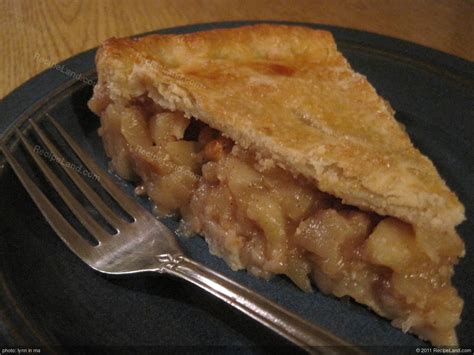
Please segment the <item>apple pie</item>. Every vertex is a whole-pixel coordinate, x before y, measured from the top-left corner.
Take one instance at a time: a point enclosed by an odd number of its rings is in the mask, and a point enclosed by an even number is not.
[[[99,49],[96,58],[98,81],[88,106],[101,118],[100,134],[113,169],[123,178],[139,182],[139,192],[146,193],[155,203],[160,214],[180,214],[184,231],[202,235],[208,243],[210,252],[223,258],[233,270],[245,269],[256,276],[267,278],[277,274],[285,275],[304,291],[310,291],[313,285],[323,292],[339,297],[348,296],[392,321],[393,325],[438,345],[457,345],[456,329],[464,303],[451,283],[453,267],[464,254],[464,244],[454,229],[464,218],[464,207],[446,185],[429,159],[414,147],[402,125],[395,120],[393,109],[375,90],[363,75],[354,72],[337,48],[331,33],[296,26],[257,25],[231,29],[223,29],[179,35],[155,35],[137,39],[109,39]]]

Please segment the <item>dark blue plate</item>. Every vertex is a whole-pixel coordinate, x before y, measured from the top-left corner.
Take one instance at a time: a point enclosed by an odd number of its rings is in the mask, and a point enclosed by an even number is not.
[[[174,350],[211,350],[206,346],[219,345],[230,351],[261,352],[267,346],[285,346],[287,342],[195,287],[175,279],[161,276],[105,277],[93,271],[75,257],[52,231],[8,166],[2,166],[0,177],[0,346],[42,346],[54,351],[75,350],[137,350],[141,351]],[[354,30],[309,24],[298,25],[328,29],[334,34],[340,49],[356,70],[366,75],[382,96],[389,100],[417,146],[432,159],[442,175],[467,207],[467,220],[458,229],[466,243],[467,257],[457,266],[454,281],[465,301],[462,324],[458,327],[459,342],[464,346],[474,343],[474,266],[473,249],[474,193],[474,154],[471,147],[474,137],[474,65],[461,59],[407,42]],[[399,350],[426,345],[415,337],[392,327],[389,322],[350,300],[339,300],[316,291],[311,294],[302,293],[284,277],[276,277],[267,282],[242,272],[233,272],[219,259],[210,255],[202,238],[179,241],[190,256],[272,299],[354,343],[368,346],[367,350],[377,352],[376,346],[399,346]],[[50,112],[106,167],[106,160],[96,132],[98,120],[85,106],[93,91],[89,81],[94,79],[94,49],[74,57],[38,75],[14,91],[0,102],[0,131],[4,137],[27,118],[41,116],[45,111]],[[183,33],[225,27],[236,27],[250,22],[233,22],[195,25],[158,31],[158,33]],[[168,219],[167,224],[174,228],[176,222]],[[120,182],[130,191],[128,183]]]

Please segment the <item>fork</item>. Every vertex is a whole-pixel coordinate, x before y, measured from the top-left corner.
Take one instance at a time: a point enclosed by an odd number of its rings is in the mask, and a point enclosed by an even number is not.
[[[0,146],[7,161],[43,215],[58,235],[74,254],[91,267],[100,273],[117,275],[150,272],[172,275],[193,283],[229,304],[295,344],[312,353],[337,353],[341,351],[361,354],[360,350],[326,330],[309,322],[249,289],[186,257],[180,248],[173,233],[163,224],[116,184],[109,174],[102,169],[57,122],[51,115],[46,114],[46,118],[89,171],[94,174],[102,188],[132,217],[132,221],[126,221],[82,178],[76,170],[60,164],[70,179],[101,215],[117,232],[113,235],[97,222],[59,177],[37,153],[25,134],[16,127],[15,132],[24,147],[41,171],[72,213],[87,231],[96,238],[98,244],[94,246],[86,240],[51,202],[23,168],[3,141]],[[29,118],[29,124],[32,130],[58,161],[67,161],[43,128],[33,120]]]

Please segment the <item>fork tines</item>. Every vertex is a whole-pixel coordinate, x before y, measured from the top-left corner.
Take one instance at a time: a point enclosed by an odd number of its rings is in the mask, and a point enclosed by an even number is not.
[[[30,118],[29,123],[33,132],[48,150],[49,162],[44,157],[45,151],[40,149],[39,145],[34,146],[29,138],[20,129],[16,128],[15,132],[26,151],[47,180],[61,198],[64,203],[80,224],[100,244],[106,242],[111,235],[120,233],[130,222],[111,207],[110,201],[106,201],[95,190],[79,173],[83,169],[68,161],[57,146],[41,126]],[[79,233],[53,204],[24,168],[5,143],[1,142],[0,146],[6,159],[33,200],[55,231],[71,249],[84,259],[83,253],[77,253],[78,249],[91,248],[90,244],[82,237],[83,233]],[[57,122],[52,116],[46,114],[46,120],[52,124],[61,138],[87,168],[89,176],[93,177],[129,216],[140,215],[143,209],[131,197],[121,190],[108,174],[87,154]],[[84,206],[66,184],[66,179],[62,179],[49,164],[54,161],[65,172],[70,180],[92,206],[109,226],[109,230],[96,220],[91,213],[91,209]]]

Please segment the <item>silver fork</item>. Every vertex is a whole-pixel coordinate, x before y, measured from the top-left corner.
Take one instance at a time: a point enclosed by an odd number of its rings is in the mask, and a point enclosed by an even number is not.
[[[42,158],[37,154],[25,135],[17,128],[16,133],[22,143],[41,171],[77,219],[98,241],[98,245],[94,246],[87,242],[50,201],[28,174],[3,142],[0,145],[6,159],[31,197],[54,230],[72,251],[89,266],[101,273],[118,275],[145,272],[165,273],[179,277],[198,286],[231,305],[292,342],[310,352],[327,353],[349,352],[361,354],[360,350],[324,329],[312,324],[269,300],[185,256],[177,243],[173,233],[135,200],[121,189],[106,172],[102,170],[94,160],[86,154],[64,129],[50,115],[46,115],[59,134],[90,172],[96,175],[101,185],[134,220],[130,222],[126,221],[110,207],[76,171],[61,164],[63,169],[78,188],[104,218],[118,232],[114,235],[104,229],[92,216]],[[36,122],[30,119],[31,128],[53,155],[62,162],[67,161],[56,146]]]

